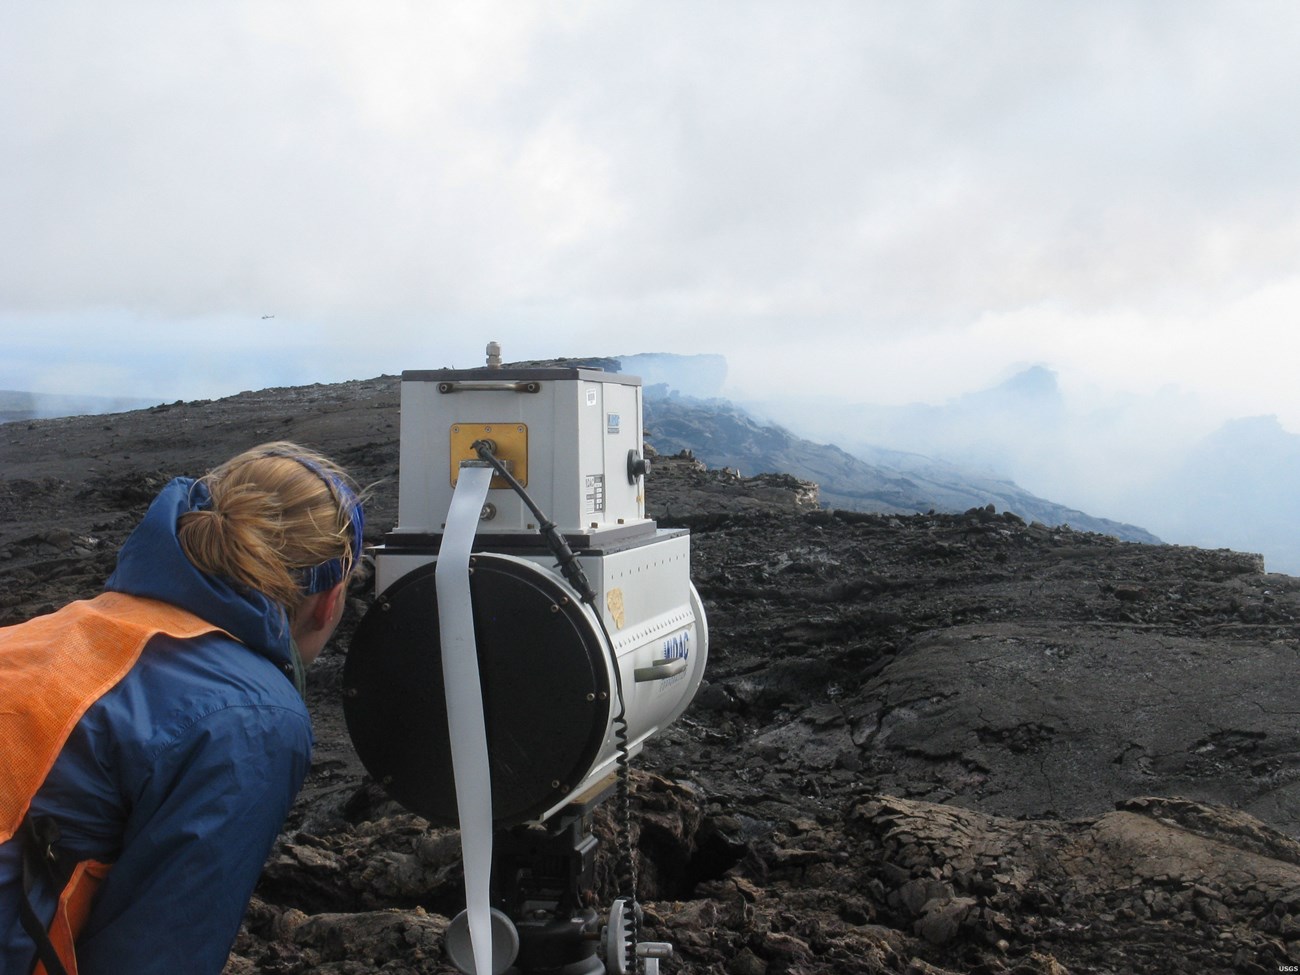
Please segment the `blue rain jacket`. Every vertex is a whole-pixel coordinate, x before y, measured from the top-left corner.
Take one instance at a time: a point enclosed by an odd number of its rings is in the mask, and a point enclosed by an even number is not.
[[[283,611],[270,600],[198,571],[183,554],[175,534],[178,516],[209,501],[205,486],[185,477],[167,484],[122,549],[106,589],[170,602],[224,629],[240,642],[218,633],[184,641],[158,635],[147,644],[134,668],[84,714],[32,803],[31,815],[54,817],[62,833],[61,848],[75,858],[114,862],[77,944],[80,975],[220,974],[261,870],[309,768],[312,741],[309,715],[293,681],[297,659]],[[22,876],[18,839],[0,845],[0,974],[27,975],[35,950],[17,918]],[[53,915],[54,892],[41,889],[34,901],[39,916]]]

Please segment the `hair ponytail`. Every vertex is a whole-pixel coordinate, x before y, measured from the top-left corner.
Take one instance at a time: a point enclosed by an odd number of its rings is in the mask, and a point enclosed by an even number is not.
[[[219,466],[202,479],[211,496],[210,506],[185,513],[179,520],[178,535],[182,550],[197,568],[261,593],[285,607],[291,618],[305,596],[346,578],[360,552],[363,517],[359,495],[344,472],[325,457],[291,443],[279,442],[256,447]]]

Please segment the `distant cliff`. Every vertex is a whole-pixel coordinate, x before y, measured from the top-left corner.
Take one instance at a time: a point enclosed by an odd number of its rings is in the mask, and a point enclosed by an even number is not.
[[[832,404],[813,390],[799,390],[788,399],[743,404],[758,414],[777,418],[790,430],[817,441],[831,441],[869,463],[894,464],[883,456],[882,447],[943,459],[965,470],[991,470],[1041,495],[1143,526],[1170,543],[1258,552],[1272,571],[1300,575],[1300,435],[1271,415],[1215,419],[1192,396],[1174,389],[1107,398],[1063,389],[1052,369],[1035,365],[994,386],[935,404]]]
[[[764,424],[725,398],[703,400],[672,393],[661,386],[647,388],[645,398],[646,439],[663,455],[688,450],[711,467],[737,468],[741,474],[784,473],[819,484],[821,502],[829,507],[868,512],[895,513],[959,512],[992,504],[1000,511],[1011,511],[1027,521],[1038,521],[1053,527],[1065,524],[1077,529],[1102,533],[1126,540],[1155,543],[1160,539],[1139,527],[1104,519],[1034,496],[1007,479],[973,472],[916,454],[880,449],[873,451],[871,462],[851,455],[837,446],[813,443],[773,424]]]
[[[817,484],[822,505],[854,511],[905,514],[933,512],[956,513],[990,506],[1051,527],[1065,525],[1130,541],[1159,544],[1160,539],[1144,528],[1100,517],[1034,495],[1007,478],[905,451],[857,445],[853,454],[833,444],[818,443],[795,434],[783,426],[761,420],[747,409],[726,399],[692,392],[720,388],[727,371],[724,357],[706,355],[643,354],[632,356],[573,358],[515,363],[526,366],[562,365],[594,368],[637,375],[643,380],[646,439],[659,454],[670,455],[686,450],[710,467],[734,469],[746,477],[770,473],[786,474]],[[1040,396],[1053,390],[1049,374],[1030,372],[1021,384]]]

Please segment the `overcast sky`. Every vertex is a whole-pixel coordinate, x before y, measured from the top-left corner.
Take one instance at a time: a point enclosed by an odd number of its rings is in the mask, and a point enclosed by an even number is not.
[[[994,383],[1024,364],[1050,365],[1075,397],[1182,393],[1213,414],[1274,413],[1300,433],[1300,56],[1298,2],[657,2],[639,3],[73,2],[7,3],[0,46],[0,388],[193,399],[276,385],[363,378],[414,368],[479,365],[486,340],[501,340],[507,359],[652,351],[725,353],[731,365],[729,392],[740,399],[792,388],[875,402],[937,401]]]

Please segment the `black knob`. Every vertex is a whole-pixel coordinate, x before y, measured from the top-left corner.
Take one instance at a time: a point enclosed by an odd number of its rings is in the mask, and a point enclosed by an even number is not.
[[[627,464],[628,480],[630,484],[635,484],[638,477],[646,475],[650,469],[650,460],[641,456],[634,450],[629,450]]]

